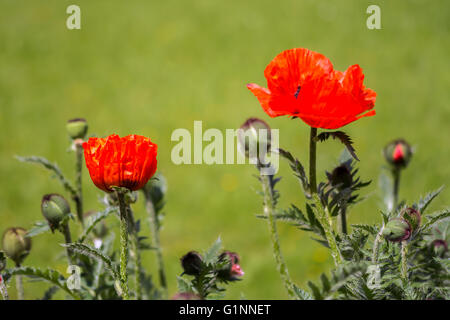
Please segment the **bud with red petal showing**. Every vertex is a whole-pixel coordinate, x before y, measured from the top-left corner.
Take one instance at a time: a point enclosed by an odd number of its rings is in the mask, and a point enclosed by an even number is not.
[[[412,231],[412,232],[417,231],[420,225],[421,221],[421,213],[413,208],[406,208],[401,211],[400,216],[402,218],[408,222],[411,227]]]
[[[382,233],[385,239],[394,242],[400,242],[409,239],[412,233],[412,229],[410,224],[406,220],[402,218],[394,218],[387,222],[384,228]]]
[[[446,241],[442,239],[435,239],[431,244],[432,248],[437,256],[443,258],[448,250],[448,245]]]
[[[78,139],[84,139],[87,133],[88,127],[88,125],[85,119],[81,118],[76,118],[68,121],[66,125],[66,129],[69,135],[73,140]]]
[[[171,299],[172,300],[202,300],[201,297],[194,293],[190,292],[184,292],[180,293],[176,293]]]
[[[240,261],[239,255],[235,252],[225,251],[219,257],[219,262],[225,261],[225,259],[228,259],[229,261],[222,270],[219,270],[218,276],[223,280],[227,281],[231,281],[240,280],[239,278],[243,276],[244,272],[241,267],[239,263]]]
[[[59,228],[61,223],[67,215],[71,213],[70,206],[66,199],[62,195],[56,194],[48,194],[43,196],[41,204],[41,210],[43,215],[47,221],[49,225],[51,230],[53,231]]]
[[[4,253],[18,265],[20,265],[27,255],[28,255],[32,245],[31,238],[25,236],[27,232],[24,228],[16,227],[12,227],[14,228],[9,228],[4,232],[2,240],[2,245]]]
[[[194,251],[190,251],[185,255],[181,258],[181,264],[184,271],[184,274],[196,276],[199,275],[204,266],[202,257],[198,252]]]
[[[248,118],[245,123],[241,125],[240,129],[238,131],[238,139],[239,147],[240,151],[244,153],[247,158],[254,159],[262,159],[270,151],[271,143],[271,135],[270,126],[264,121],[260,119],[256,118]],[[264,148],[265,149],[260,151],[260,148]]]
[[[402,139],[397,139],[388,144],[384,149],[384,155],[388,163],[392,165],[395,169],[405,168],[408,164],[412,156],[412,149],[410,145],[406,141]]]
[[[330,182],[333,187],[336,187],[341,190],[344,189],[351,187],[353,180],[350,170],[346,164],[341,164],[341,165],[337,167],[330,173],[326,173],[328,178]]]

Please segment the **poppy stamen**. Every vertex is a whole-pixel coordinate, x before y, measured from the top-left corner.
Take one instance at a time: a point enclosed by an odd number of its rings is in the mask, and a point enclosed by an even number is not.
[[[300,92],[301,86],[298,86],[297,89],[296,93],[294,95],[296,99],[297,99]]]

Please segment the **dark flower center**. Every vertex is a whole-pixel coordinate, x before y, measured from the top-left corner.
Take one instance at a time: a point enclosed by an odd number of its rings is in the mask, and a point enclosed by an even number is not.
[[[294,93],[295,98],[298,98],[298,96],[300,92],[301,86],[298,86],[295,95]]]

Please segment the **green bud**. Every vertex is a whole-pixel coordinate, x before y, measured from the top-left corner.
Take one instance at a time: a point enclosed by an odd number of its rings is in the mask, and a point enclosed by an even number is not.
[[[401,218],[395,218],[391,220],[385,225],[385,226],[382,233],[385,238],[390,241],[394,242],[398,242],[409,239],[411,235],[411,227],[409,223],[403,219]]]
[[[67,215],[71,212],[69,204],[66,199],[62,196],[58,194],[47,194],[42,198],[41,209],[43,215],[49,224],[52,231],[58,228],[65,217]]]
[[[419,212],[413,208],[406,208],[401,211],[400,216],[402,218],[407,221],[410,225],[412,229],[412,232],[417,231],[421,221],[421,216]]]
[[[245,156],[251,159],[260,159],[266,155],[270,151],[271,145],[271,133],[269,125],[265,121],[255,118],[250,118],[243,124],[242,124],[238,132],[238,141],[240,150],[245,154]],[[264,150],[259,150],[264,147]]]
[[[441,239],[437,239],[433,241],[431,245],[436,255],[437,256],[443,258],[448,250],[448,246],[446,241]]]
[[[16,228],[10,228],[6,230],[3,235],[2,241],[2,245],[4,253],[18,265],[21,263],[28,254],[31,248],[31,238],[25,236],[27,232],[25,229],[18,227]]]
[[[156,205],[162,201],[166,192],[167,192],[167,183],[165,178],[162,174],[158,173],[152,178],[148,182],[144,187],[143,190],[146,196],[146,197],[150,197],[151,201]]]
[[[407,166],[412,156],[412,149],[410,145],[406,141],[402,139],[397,139],[388,144],[384,149],[384,155],[388,163],[397,169],[404,168]]]
[[[199,275],[204,266],[203,263],[203,259],[201,255],[195,251],[191,251],[184,255],[181,259],[181,264],[184,271],[184,274],[191,275],[195,275],[193,276]]]
[[[73,140],[78,139],[83,139],[86,135],[88,129],[88,125],[85,119],[81,118],[75,118],[77,119],[72,119],[67,122],[66,127],[67,131],[69,135]]]

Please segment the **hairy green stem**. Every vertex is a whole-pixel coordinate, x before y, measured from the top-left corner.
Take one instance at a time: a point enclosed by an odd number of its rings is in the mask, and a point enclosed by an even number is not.
[[[260,169],[260,175],[264,197],[264,215],[267,216],[269,231],[271,238],[273,252],[277,266],[277,269],[284,283],[284,285],[291,299],[296,299],[293,289],[293,284],[290,278],[287,266],[282,256],[276,224],[276,222],[273,216],[273,213],[275,205],[273,195],[272,181],[273,177],[272,175],[263,175]]]
[[[316,217],[321,224],[324,230],[327,241],[331,251],[332,256],[336,266],[337,266],[343,262],[343,260],[332,229],[332,223],[330,215],[327,208],[323,208],[322,204],[319,197],[317,193],[313,193],[313,198],[315,205],[315,210]]]
[[[76,152],[76,193],[75,202],[76,204],[77,216],[82,225],[83,227],[84,225],[83,214],[83,206],[82,183],[82,175],[83,153],[83,149],[81,144],[77,143],[75,144]]]
[[[372,263],[374,264],[378,264],[379,248],[379,244],[381,240],[382,234],[384,227],[384,225],[383,225],[375,238],[373,246],[372,259]]]
[[[127,204],[125,203],[124,194],[122,191],[116,191],[117,196],[119,201],[120,217],[120,283],[122,291],[122,296],[124,300],[129,300],[128,277],[127,271],[128,257],[128,224]]]
[[[393,191],[393,211],[395,212],[396,208],[397,210],[398,202],[398,198],[400,179],[400,175],[401,169],[395,168],[397,169],[393,169],[394,186]]]
[[[136,300],[141,300],[142,296],[141,279],[141,268],[142,270],[141,262],[141,258],[139,246],[139,239],[138,232],[134,218],[133,212],[129,206],[127,206],[128,212],[129,225],[131,226],[130,231],[133,235],[132,242],[132,252],[131,256],[133,257],[134,261],[134,265],[135,269],[134,270],[135,292],[135,296]]]
[[[71,235],[69,225],[66,221],[62,226],[62,229],[60,229],[64,236],[65,242],[67,244],[73,243],[72,242]],[[66,246],[66,251],[69,265],[72,265],[73,261],[72,260],[73,254],[72,250],[67,247]]]
[[[151,231],[152,239],[152,244],[156,251],[158,266],[158,271],[160,284],[166,299],[168,296],[167,282],[166,277],[164,263],[160,241],[159,231],[157,218],[156,213],[153,202],[151,201],[150,197],[146,195],[146,210],[149,216],[149,222]]]
[[[309,157],[310,155],[309,161],[310,159],[309,166],[309,170],[310,190],[311,194],[316,193],[317,193],[316,171],[316,147],[317,143],[316,139],[317,135],[317,128],[315,128],[311,127],[310,136],[310,152]]]
[[[18,300],[24,300],[24,293],[23,284],[23,280],[21,275],[17,275],[16,278],[16,288],[18,296]],[[19,268],[21,267],[20,263],[16,263],[16,267]]]
[[[401,273],[403,280],[407,281],[408,280],[407,271],[407,249],[408,251],[407,245],[407,241],[402,241],[401,246]]]
[[[346,212],[347,208],[346,204],[347,200],[346,199],[342,201],[341,200],[341,204],[339,212],[339,218],[340,232],[344,234],[346,234],[348,233],[347,229],[347,225]]]

